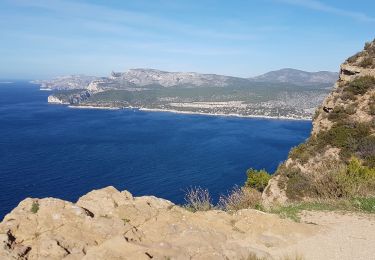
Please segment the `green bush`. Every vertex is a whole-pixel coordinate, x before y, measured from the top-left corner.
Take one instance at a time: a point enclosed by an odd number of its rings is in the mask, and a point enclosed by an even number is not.
[[[259,171],[251,168],[248,170],[247,171],[247,179],[245,185],[245,186],[258,190],[259,192],[263,192],[263,191],[268,184],[269,180],[271,179],[271,175],[268,173],[263,169]]]
[[[316,151],[313,150],[315,150],[314,146],[310,145],[313,143],[310,141],[306,141],[306,142],[299,145],[293,148],[292,149],[289,154],[289,157],[293,159],[294,160],[300,160],[301,163],[306,163],[310,157],[311,158],[314,155]]]
[[[330,130],[321,133],[317,136],[318,146],[325,147],[323,146],[330,145],[341,149],[341,154],[344,158],[348,158],[356,152],[363,139],[367,138],[370,134],[371,129],[369,124],[365,123],[356,123],[352,124],[335,124]]]
[[[361,163],[358,158],[353,157],[350,161],[345,171],[339,172],[337,176],[339,185],[340,185],[343,192],[343,196],[347,197],[351,197],[363,195],[365,196],[367,195],[374,194],[375,190],[374,191],[375,185],[375,169],[364,166],[363,167]]]
[[[314,187],[317,197],[327,199],[352,198],[360,196],[371,196],[375,195],[375,168],[371,168],[363,165],[359,159],[355,157],[352,157],[347,165],[340,164],[332,166],[330,170],[325,170],[324,174],[321,178],[314,181]]]
[[[366,93],[369,89],[374,87],[375,85],[375,78],[371,76],[364,76],[356,78],[349,83],[345,89],[345,91],[353,93],[355,95],[362,95]]]
[[[30,209],[30,211],[35,214],[36,213],[39,211],[39,203],[35,201],[32,203],[31,211]]]

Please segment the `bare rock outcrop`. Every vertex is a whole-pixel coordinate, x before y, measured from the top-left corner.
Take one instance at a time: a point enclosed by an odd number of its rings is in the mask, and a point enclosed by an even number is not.
[[[301,238],[315,234],[320,229],[311,225],[295,223],[288,220],[281,219],[275,215],[270,215],[254,210],[242,210],[232,214],[217,210],[193,213],[166,200],[153,197],[133,197],[128,191],[120,192],[111,186],[100,190],[95,190],[83,196],[75,203],[52,198],[38,199],[25,199],[10,213],[6,215],[0,226],[0,236],[1,240],[0,259],[152,259],[244,259],[253,253],[259,256],[271,257],[279,254],[281,249],[297,243]]]
[[[335,213],[305,213],[300,224],[277,216],[250,209],[245,209],[230,213],[217,210],[193,213],[166,200],[151,196],[134,197],[127,191],[120,192],[113,187],[108,187],[99,190],[95,190],[83,196],[75,203],[52,198],[36,199],[26,198],[11,212],[4,219],[0,224],[0,259],[88,259],[205,259],[247,259],[254,255],[268,259],[282,259],[286,256],[294,257],[300,255],[307,259],[368,259],[375,254],[375,249],[372,245],[375,241],[374,217],[367,215],[342,215]],[[360,240],[346,239],[350,237],[362,237],[366,238]],[[345,227],[350,221],[351,229]]]

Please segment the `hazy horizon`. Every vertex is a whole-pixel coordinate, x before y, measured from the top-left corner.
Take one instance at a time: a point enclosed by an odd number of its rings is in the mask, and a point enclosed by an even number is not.
[[[2,60],[0,64],[0,79],[26,79],[49,78],[61,75],[81,74],[99,76],[106,76],[112,71],[125,71],[132,68],[150,68],[169,71],[185,71],[243,77],[249,77],[284,68],[292,68],[307,71],[338,71],[340,64],[348,57],[363,48],[364,42],[374,39],[373,29],[375,22],[375,3],[369,0],[346,3],[336,0],[325,1],[307,0],[280,0],[219,2],[210,0],[198,1],[178,1],[158,0],[150,2],[145,0],[127,2],[114,0],[106,1],[37,0],[33,1],[19,0],[3,0],[0,4],[1,25],[0,34],[2,38],[0,49]]]

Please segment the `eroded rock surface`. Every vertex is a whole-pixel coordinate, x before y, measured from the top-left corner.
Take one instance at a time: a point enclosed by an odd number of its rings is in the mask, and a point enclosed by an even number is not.
[[[270,257],[275,254],[270,248],[280,249],[296,243],[301,237],[311,236],[320,230],[316,226],[304,224],[299,224],[254,210],[241,210],[232,215],[222,211],[213,211],[192,213],[168,201],[154,197],[133,197],[128,191],[120,192],[111,186],[103,189],[93,191],[80,198],[77,203],[73,203],[53,198],[37,199],[28,198],[23,201],[10,213],[6,216],[0,226],[1,242],[0,259],[147,259],[238,259],[245,258],[252,253],[262,256]],[[37,204],[39,208],[36,213],[32,212],[33,205]]]
[[[26,198],[10,213],[4,219],[0,226],[0,259],[151,259],[245,259],[252,254],[270,259],[278,259],[287,255],[302,255],[307,259],[347,259],[348,251],[353,251],[352,242],[348,236],[363,238],[356,246],[366,248],[367,252],[359,251],[355,255],[364,260],[370,254],[375,254],[375,248],[371,247],[375,240],[374,217],[342,215],[334,213],[305,213],[304,223],[297,223],[255,210],[247,209],[238,211],[232,214],[216,210],[193,213],[166,200],[150,196],[144,197],[134,197],[127,191],[120,192],[111,186],[100,190],[95,190],[80,198],[77,203],[73,203],[53,198],[37,199]],[[345,231],[345,221],[355,228]],[[322,247],[326,248],[326,252],[313,249]],[[347,247],[347,250],[340,254],[341,247]],[[326,255],[330,258],[320,258]]]

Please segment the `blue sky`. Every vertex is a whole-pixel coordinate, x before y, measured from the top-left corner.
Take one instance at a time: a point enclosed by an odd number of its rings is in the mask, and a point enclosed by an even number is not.
[[[365,41],[372,40],[375,36],[375,1],[303,0],[237,0],[230,1],[196,0],[106,0],[0,0],[0,78],[48,78],[58,75],[71,74],[108,75],[112,70],[124,71],[130,68],[146,67],[172,71],[192,71],[248,77],[272,70],[289,67],[311,71],[326,70],[337,71],[340,63],[349,56],[362,49]]]

